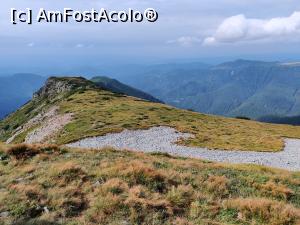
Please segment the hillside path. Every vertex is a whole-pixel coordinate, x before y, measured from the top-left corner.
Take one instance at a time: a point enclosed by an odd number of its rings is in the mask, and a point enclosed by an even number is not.
[[[120,133],[113,134],[109,134],[102,136],[84,139],[68,145],[70,147],[76,147],[94,149],[100,149],[109,146],[118,149],[125,149],[129,150],[149,153],[150,152],[159,152],[166,153],[177,156],[203,159],[212,161],[232,163],[249,163],[285,169],[293,171],[300,171],[300,140],[296,139],[285,139],[285,146],[284,151],[278,152],[264,152],[242,151],[211,150],[204,148],[180,146],[174,143],[179,139],[191,137],[193,135],[177,132],[175,129],[167,127],[156,127],[146,130],[138,130],[132,131],[126,130]]]

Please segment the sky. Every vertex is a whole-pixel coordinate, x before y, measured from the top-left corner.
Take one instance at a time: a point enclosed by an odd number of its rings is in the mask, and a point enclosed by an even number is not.
[[[58,72],[82,70],[95,67],[118,66],[125,64],[129,64],[201,61],[208,63],[215,63],[242,58],[271,61],[293,61],[300,60],[300,9],[299,0],[166,0],[63,0],[59,1],[47,0],[9,0],[1,3],[0,14],[0,73],[23,72],[60,73]],[[130,8],[141,11],[153,7],[159,14],[158,20],[154,23],[88,23],[40,24],[36,23],[32,25],[22,24],[13,25],[10,20],[11,7],[20,10],[30,8],[36,11],[41,8],[48,10],[63,10],[63,8],[70,8],[77,10],[101,9],[103,7],[109,10],[126,10]]]

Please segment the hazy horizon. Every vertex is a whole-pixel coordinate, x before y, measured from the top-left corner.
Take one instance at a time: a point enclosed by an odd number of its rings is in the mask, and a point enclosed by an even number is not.
[[[223,58],[223,57],[212,59],[167,59],[163,61],[136,62],[132,63],[121,62],[117,63],[97,64],[90,64],[75,66],[65,67],[61,64],[62,65],[56,65],[53,67],[50,65],[32,68],[29,67],[22,69],[22,67],[15,68],[15,67],[5,69],[0,71],[0,76],[10,76],[22,74],[33,74],[43,76],[81,76],[85,77],[90,78],[94,76],[105,76],[120,79],[122,76],[122,71],[125,69],[123,68],[131,70],[135,68],[145,68],[153,66],[168,65],[178,65],[199,64],[203,64],[209,66],[215,66],[224,63],[231,62],[239,60],[256,61],[265,62],[299,62],[298,58],[283,58],[271,57],[269,58],[261,56],[259,57],[229,57]],[[128,75],[125,72],[124,75]]]
[[[49,0],[38,2],[31,0],[25,2],[20,0],[13,0],[9,2],[3,2],[0,11],[0,64],[1,74],[24,72],[51,74],[61,73],[82,68],[120,67],[130,64],[144,64],[173,63],[195,61],[214,64],[242,58],[247,59],[269,61],[300,61],[299,49],[300,39],[300,7],[297,0],[281,1],[262,0],[248,1],[227,0],[197,1],[192,0],[182,1],[151,0],[139,1],[135,0],[122,2],[105,0],[100,3],[94,0],[86,2],[82,0],[53,2]],[[71,8],[75,10],[89,10],[93,8],[98,9],[102,7],[111,10],[126,10],[130,8],[137,10],[143,10],[150,7],[155,9],[159,15],[158,21],[154,23],[90,23],[37,24],[29,25],[23,24],[13,25],[10,20],[11,8],[22,10],[29,8],[36,10],[43,8],[47,10],[61,10],[65,8]]]

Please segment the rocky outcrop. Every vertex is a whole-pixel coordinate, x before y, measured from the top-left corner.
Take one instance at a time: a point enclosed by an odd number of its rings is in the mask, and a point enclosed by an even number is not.
[[[58,97],[60,94],[67,93],[73,90],[84,89],[91,87],[95,87],[95,85],[91,82],[81,77],[74,77],[70,78],[62,77],[50,77],[42,88],[34,94],[33,99],[33,100],[37,100],[47,98],[48,100],[52,100],[54,98]]]
[[[10,143],[24,141],[28,143],[45,142],[52,139],[61,129],[72,120],[72,114],[60,112],[59,107],[59,102],[66,99],[71,95],[77,92],[83,92],[83,91],[97,88],[94,83],[81,77],[50,77],[46,82],[44,86],[34,94],[33,99],[5,120],[0,125],[0,137],[4,142]]]

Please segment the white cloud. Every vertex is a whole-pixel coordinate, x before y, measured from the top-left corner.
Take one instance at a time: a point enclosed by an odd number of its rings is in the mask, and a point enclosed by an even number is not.
[[[264,19],[257,19],[247,18],[242,14],[227,18],[219,25],[215,32],[213,36],[207,37],[203,42],[204,45],[210,45],[218,43],[233,43],[237,42],[267,39],[273,40],[279,38],[289,38],[294,36],[300,34],[300,12],[295,12],[288,17],[281,17],[263,20]]]
[[[196,43],[201,43],[202,41],[202,40],[196,37],[186,36],[182,36],[184,37],[181,37],[175,40],[171,40],[167,41],[168,44],[172,44],[176,43],[182,46],[187,47],[191,46]]]

